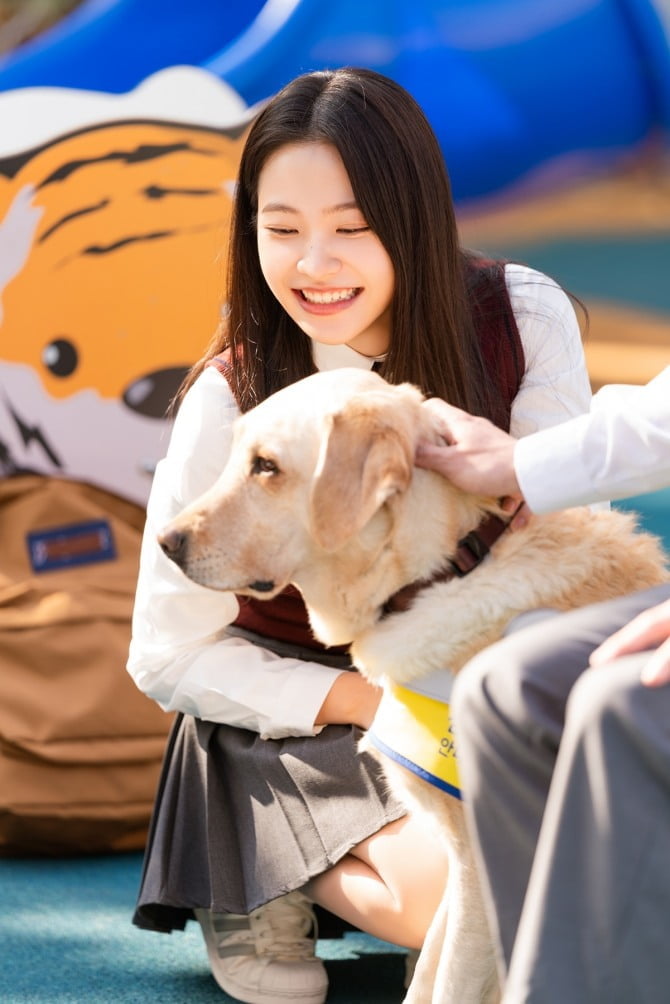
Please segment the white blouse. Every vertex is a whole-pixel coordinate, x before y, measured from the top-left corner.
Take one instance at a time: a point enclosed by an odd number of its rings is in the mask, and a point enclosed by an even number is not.
[[[133,620],[128,669],[138,687],[167,711],[177,710],[205,719],[257,731],[263,738],[310,735],[320,732],[313,721],[340,670],[293,658],[281,657],[242,638],[226,636],[225,627],[237,617],[238,604],[234,594],[213,591],[191,582],[164,554],[155,540],[158,532],[178,512],[213,484],[229,457],[232,424],[239,412],[227,383],[215,367],[207,367],[190,389],[178,412],[166,456],[157,467],[148,504]],[[526,373],[512,407],[511,432],[521,437],[588,411],[591,393],[577,320],[569,299],[552,280],[523,266],[507,265],[506,279],[525,355]],[[314,343],[314,360],[320,370],[350,366],[371,367],[373,361],[346,346],[332,347]]]

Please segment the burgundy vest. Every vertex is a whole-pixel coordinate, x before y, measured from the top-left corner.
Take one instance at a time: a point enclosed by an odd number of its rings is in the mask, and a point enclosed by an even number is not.
[[[503,403],[502,412],[494,418],[503,428],[509,428],[511,405],[523,377],[525,365],[523,349],[505,282],[504,265],[490,259],[474,258],[468,262],[467,287],[474,306],[473,314],[486,371],[491,380],[497,381]],[[264,601],[252,597],[238,596],[240,611],[233,624],[263,637],[277,640],[320,652],[326,651],[331,654],[346,652],[349,646],[327,648],[315,639],[310,628],[306,609],[299,591],[290,585],[273,599]],[[224,353],[210,360],[208,365],[214,365],[226,378],[230,367]]]

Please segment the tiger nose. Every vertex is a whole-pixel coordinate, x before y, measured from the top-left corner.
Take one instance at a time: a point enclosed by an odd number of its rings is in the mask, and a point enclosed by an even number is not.
[[[164,418],[170,405],[191,367],[185,366],[180,366],[157,370],[141,376],[126,387],[122,397],[123,403],[134,412],[150,418]]]

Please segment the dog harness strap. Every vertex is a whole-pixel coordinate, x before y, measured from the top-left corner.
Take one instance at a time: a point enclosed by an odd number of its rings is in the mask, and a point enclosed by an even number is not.
[[[490,549],[503,533],[507,526],[507,522],[495,515],[490,515],[479,524],[476,529],[462,538],[455,553],[450,562],[454,575],[461,577],[469,573],[481,563],[488,554]]]
[[[477,528],[461,539],[454,554],[441,569],[428,579],[418,580],[400,589],[387,600],[383,606],[381,615],[382,619],[391,614],[408,610],[416,596],[424,589],[436,583],[447,582],[456,577],[463,577],[478,567],[488,554],[491,548],[507,527],[508,523],[492,513],[482,521]]]
[[[376,749],[419,776],[427,782],[460,799],[460,786],[453,733],[448,704],[398,685],[385,689],[375,717],[366,737]]]

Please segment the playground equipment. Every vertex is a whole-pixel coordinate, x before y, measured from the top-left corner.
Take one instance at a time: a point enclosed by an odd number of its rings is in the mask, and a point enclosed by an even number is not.
[[[60,86],[117,92],[128,90],[159,68],[181,63],[200,65],[229,83],[250,105],[267,98],[301,71],[347,64],[367,65],[389,75],[408,88],[423,106],[440,139],[449,168],[457,202],[482,198],[519,184],[551,184],[556,177],[608,165],[667,128],[670,117],[670,49],[660,10],[651,0],[449,0],[343,0],[326,6],[321,0],[247,0],[226,5],[203,0],[165,4],[158,0],[89,0],[53,29],[0,62],[0,89],[33,86]]]

